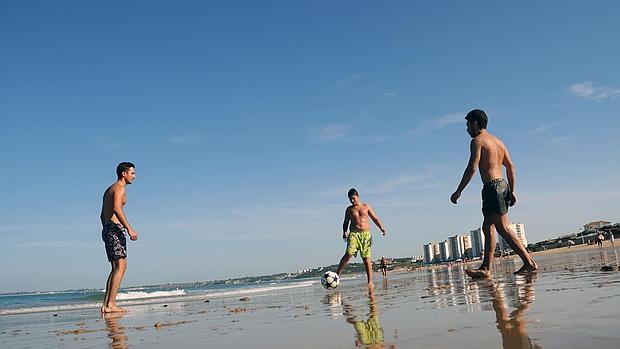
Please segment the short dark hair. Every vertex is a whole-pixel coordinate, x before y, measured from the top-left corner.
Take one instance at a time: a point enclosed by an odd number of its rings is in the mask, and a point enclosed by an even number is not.
[[[358,191],[354,188],[350,188],[347,195],[349,198],[355,196],[359,196],[359,195]]]
[[[486,114],[483,110],[477,109],[473,109],[475,110],[471,110],[466,116],[465,119],[469,121],[474,122],[475,121],[480,129],[486,129],[488,121],[488,119]]]
[[[123,172],[127,172],[130,168],[135,168],[135,166],[133,163],[129,162],[122,162],[120,163],[119,163],[116,169],[117,177],[120,178],[122,177]]]

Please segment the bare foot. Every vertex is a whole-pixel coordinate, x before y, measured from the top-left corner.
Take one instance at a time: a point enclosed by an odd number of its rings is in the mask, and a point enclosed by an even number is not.
[[[534,261],[533,264],[525,264],[518,270],[513,273],[515,274],[525,274],[537,271],[538,270],[538,266]]]
[[[487,278],[491,276],[491,274],[489,270],[481,269],[467,269],[465,271],[467,275],[474,279],[485,278]]]
[[[115,306],[108,307],[104,306],[101,309],[102,313],[106,313],[123,312],[127,312],[127,309],[120,307],[115,305]]]

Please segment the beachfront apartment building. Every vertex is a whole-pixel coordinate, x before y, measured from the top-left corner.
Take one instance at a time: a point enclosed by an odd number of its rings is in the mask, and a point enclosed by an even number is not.
[[[455,235],[448,238],[449,252],[451,260],[454,260],[462,258],[464,252],[462,242],[462,240],[459,235]]]
[[[444,241],[439,243],[438,245],[439,247],[440,261],[443,262],[450,260],[449,245],[448,241],[446,240]]]
[[[472,230],[470,232],[472,255],[471,253],[472,258],[481,257],[483,253],[484,249],[484,242],[485,240],[484,235],[481,228],[476,228],[478,229]]]
[[[436,244],[436,243],[432,245],[433,249],[433,252],[434,256],[433,260],[435,263],[440,262],[441,262],[440,250],[439,249],[439,244]]]
[[[510,227],[515,233],[524,246],[527,247],[528,243],[525,233],[525,228],[523,223],[512,223],[511,222]],[[498,234],[498,246],[499,250],[503,251],[512,250],[512,249],[504,239]]]
[[[471,240],[469,235],[462,235],[458,237],[460,238],[463,250],[463,257],[466,258],[472,258],[472,247]]]
[[[434,251],[432,246],[433,244],[432,243],[428,243],[428,244],[423,245],[423,262],[426,264],[430,264],[433,262],[434,258]]]

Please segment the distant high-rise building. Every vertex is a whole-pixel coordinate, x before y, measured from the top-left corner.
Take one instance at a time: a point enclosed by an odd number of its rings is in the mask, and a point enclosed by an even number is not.
[[[436,262],[441,262],[441,257],[439,248],[439,244],[436,244],[436,243],[432,245],[433,249],[434,256],[433,261]]]
[[[462,239],[457,235],[448,238],[449,252],[451,260],[455,260],[461,258],[462,258],[463,253],[462,244]]]
[[[523,223],[512,223],[511,222],[510,227],[515,233],[524,246],[527,247],[528,243],[525,233],[525,228]],[[501,250],[512,250],[512,249],[504,239],[498,233],[498,248]]]
[[[429,264],[433,262],[434,257],[434,253],[432,245],[434,245],[432,243],[428,243],[423,246],[423,261],[425,264]]]
[[[479,229],[472,230],[470,233],[472,249],[472,257],[481,257],[483,253],[484,249],[484,242],[485,240],[484,235],[481,228],[477,228]]]
[[[463,257],[468,258],[472,258],[472,247],[471,240],[469,235],[461,235],[459,237],[461,245],[462,245]]]
[[[441,242],[438,244],[439,246],[440,257],[442,262],[444,262],[450,260],[449,248],[447,239],[446,241]]]

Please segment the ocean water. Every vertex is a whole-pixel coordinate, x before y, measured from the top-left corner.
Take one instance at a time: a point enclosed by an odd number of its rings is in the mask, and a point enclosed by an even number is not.
[[[239,296],[272,292],[280,290],[310,287],[319,283],[318,279],[301,279],[297,280],[277,280],[242,283],[204,282],[158,285],[122,288],[117,296],[117,305],[122,306],[144,304],[154,304],[168,302],[178,302],[235,296]],[[100,307],[106,290],[100,289],[77,289],[75,290],[28,292],[0,294],[0,316],[5,315],[64,311],[68,310],[96,308]]]

